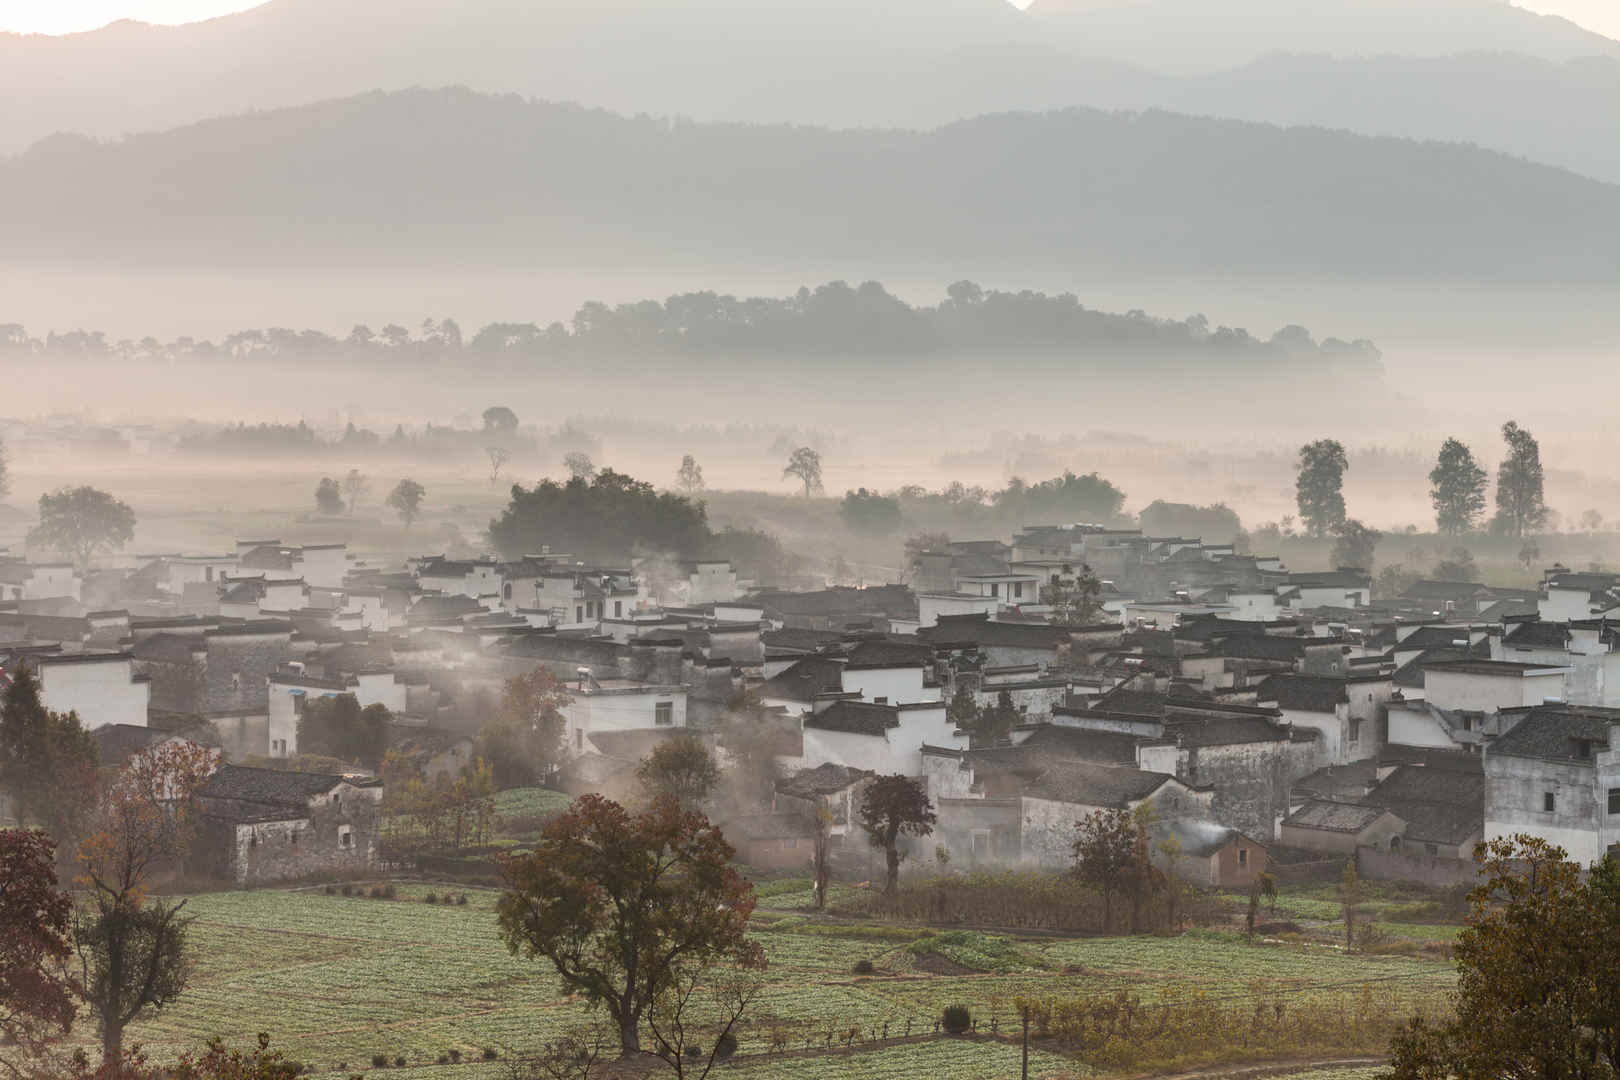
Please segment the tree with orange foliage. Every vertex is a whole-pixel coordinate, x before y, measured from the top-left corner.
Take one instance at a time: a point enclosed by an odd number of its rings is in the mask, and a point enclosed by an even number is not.
[[[184,944],[188,920],[179,915],[185,904],[149,900],[146,892],[153,875],[178,868],[188,853],[195,827],[194,792],[218,766],[214,752],[187,742],[168,742],[133,757],[103,797],[95,815],[95,829],[80,848],[81,882],[88,890],[75,927],[84,998],[99,1019],[103,1042],[103,1069],[122,1060],[124,1027],[147,1011],[161,1008],[182,991],[189,971]]]
[[[549,670],[537,666],[532,672],[506,680],[498,712],[485,725],[479,736],[477,754],[490,763],[498,787],[502,789],[539,784],[555,767],[562,757],[565,722],[563,710],[572,699],[564,685]]]
[[[76,1012],[75,989],[64,968],[71,955],[69,940],[72,905],[68,894],[59,888],[55,867],[55,845],[50,836],[41,830],[0,829],[0,1068],[18,1078],[41,1057],[49,1042],[69,1032]]]

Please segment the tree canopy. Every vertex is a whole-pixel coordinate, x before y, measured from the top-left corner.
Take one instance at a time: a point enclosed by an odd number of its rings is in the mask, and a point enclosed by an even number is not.
[[[71,557],[82,572],[98,550],[119,550],[134,537],[135,516],[130,507],[103,491],[87,486],[64,488],[39,496],[40,523],[29,535],[29,541],[57,550]]]
[[[38,1058],[47,1043],[69,1031],[77,1010],[73,983],[64,969],[70,954],[72,899],[57,883],[55,843],[41,830],[0,829],[0,1063],[21,1075],[23,1067]],[[13,1048],[20,1057],[10,1059]]]
[[[556,551],[603,553],[628,556],[638,549],[668,552],[687,557],[702,555],[711,538],[704,506],[681,495],[658,492],[652,485],[606,467],[590,480],[577,476],[563,483],[547,479],[530,488],[514,485],[509,506],[489,526],[490,540],[505,558],[540,552],[545,545]]]
[[[1545,523],[1548,513],[1544,500],[1544,478],[1537,439],[1510,420],[1501,429],[1508,453],[1498,468],[1496,498],[1497,513],[1493,525],[1494,531],[1517,538],[1527,536],[1539,530]]]
[[[374,770],[380,766],[387,749],[392,713],[380,703],[361,708],[355,695],[346,693],[316,698],[307,703],[297,722],[297,744],[300,753],[324,756],[359,764]]]
[[[1436,1025],[1414,1020],[1393,1042],[1393,1080],[1494,1080],[1505,1077],[1606,1080],[1620,1074],[1620,863],[1608,857],[1586,874],[1562,850],[1538,838],[1522,836],[1495,838],[1477,848],[1483,881],[1470,895],[1471,912],[1452,949],[1459,972],[1453,1017]]]
[[[662,799],[638,815],[597,794],[583,795],[546,826],[534,852],[503,859],[505,887],[497,906],[500,932],[513,952],[548,961],[568,990],[605,1009],[618,1029],[622,1054],[628,1057],[641,1050],[641,1025],[649,1010],[693,972],[717,963],[764,967],[764,951],[745,936],[755,901],[752,887],[729,863],[735,851],[702,814],[682,811],[672,799]]]
[[[1343,477],[1349,465],[1342,444],[1333,440],[1319,440],[1302,446],[1299,453],[1299,464],[1296,488],[1296,500],[1301,520],[1310,535],[1320,537],[1336,533],[1345,523],[1346,509],[1342,491]]]
[[[1475,530],[1486,504],[1487,473],[1478,464],[1471,450],[1456,438],[1447,438],[1440,449],[1435,466],[1428,476],[1432,485],[1430,494],[1439,531],[1449,535],[1461,535]]]
[[[870,845],[885,852],[887,872],[885,891],[892,894],[898,887],[899,867],[903,857],[898,842],[903,835],[924,836],[932,833],[937,816],[922,784],[917,780],[901,775],[888,775],[875,778],[865,790],[858,807],[858,817]]]
[[[856,533],[873,536],[889,535],[899,530],[901,523],[901,513],[898,499],[863,488],[846,493],[839,506],[839,514],[847,528]]]

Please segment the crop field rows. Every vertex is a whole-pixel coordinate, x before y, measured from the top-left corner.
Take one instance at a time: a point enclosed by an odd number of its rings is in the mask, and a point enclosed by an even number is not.
[[[1351,1009],[1369,994],[1398,1005],[1440,1002],[1454,982],[1450,966],[1416,958],[1348,955],[1330,948],[1248,945],[1230,935],[1198,931],[1177,938],[1029,939],[882,925],[828,925],[762,914],[757,935],[769,958],[768,984],[740,1038],[739,1060],[726,1071],[766,1080],[826,1074],[834,1057],[838,1076],[972,1078],[1016,1075],[1016,1046],[990,1037],[993,1019],[1001,1037],[1013,1032],[1016,997],[1132,992],[1148,1003],[1194,991],[1244,1010],[1253,1002],[1308,1001]],[[347,898],[317,890],[240,892],[195,896],[186,904],[198,961],[188,989],[173,1005],[131,1031],[160,1060],[216,1034],[243,1045],[264,1029],[287,1056],[325,1073],[369,1069],[374,1054],[406,1059],[407,1068],[387,1070],[390,1080],[409,1080],[417,1072],[448,1080],[494,1080],[499,1069],[480,1060],[486,1047],[504,1056],[533,1049],[588,1017],[582,1004],[567,997],[546,965],[511,955],[496,933],[491,892],[465,889],[466,905],[423,902],[433,886],[400,885],[397,900]],[[908,1035],[931,1035],[945,1005],[967,1004],[979,1022],[980,1038],[884,1043]],[[1032,1058],[1032,1076],[1083,1076],[1095,1071],[1042,1047]],[[470,1063],[444,1070],[434,1063],[454,1048]],[[860,959],[873,963],[870,976],[851,973]]]

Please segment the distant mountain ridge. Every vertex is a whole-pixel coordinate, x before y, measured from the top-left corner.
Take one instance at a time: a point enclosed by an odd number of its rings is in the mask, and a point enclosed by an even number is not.
[[[1252,12],[1235,20],[1211,20],[1212,0],[1167,0],[1095,10],[1053,10],[1061,0],[1041,0],[1026,14],[999,0],[465,0],[275,0],[243,13],[175,28],[123,22],[89,33],[55,37],[0,35],[0,154],[18,151],[56,132],[106,137],[167,129],[217,116],[420,86],[459,85],[613,110],[703,120],[923,129],[986,113],[1081,106],[1172,111],[1479,144],[1616,182],[1620,172],[1620,42],[1491,0],[1221,0],[1220,8]],[[1196,74],[1167,75],[1149,69],[1187,67],[1164,53],[1176,41],[1195,51]]]
[[[1613,280],[1620,271],[1620,188],[1476,148],[1172,115],[1085,110],[985,116],[929,131],[835,131],[798,127],[680,123],[455,91],[417,90],[220,119],[110,144],[59,136],[0,164],[0,221],[11,256],[261,263],[270,259],[372,261],[444,255],[551,263],[667,257],[942,261],[1039,258],[1074,264],[1408,278]]]

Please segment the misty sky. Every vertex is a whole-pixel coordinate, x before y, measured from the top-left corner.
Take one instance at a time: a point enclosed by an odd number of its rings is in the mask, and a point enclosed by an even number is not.
[[[62,33],[96,28],[119,18],[134,18],[156,23],[176,23],[197,20],[257,6],[246,0],[0,0],[0,30],[47,33]],[[1601,33],[1620,39],[1620,3],[1615,0],[1529,0],[1518,5],[1544,13],[1561,15]],[[1012,0],[1019,7],[1027,6],[1028,0]]]

